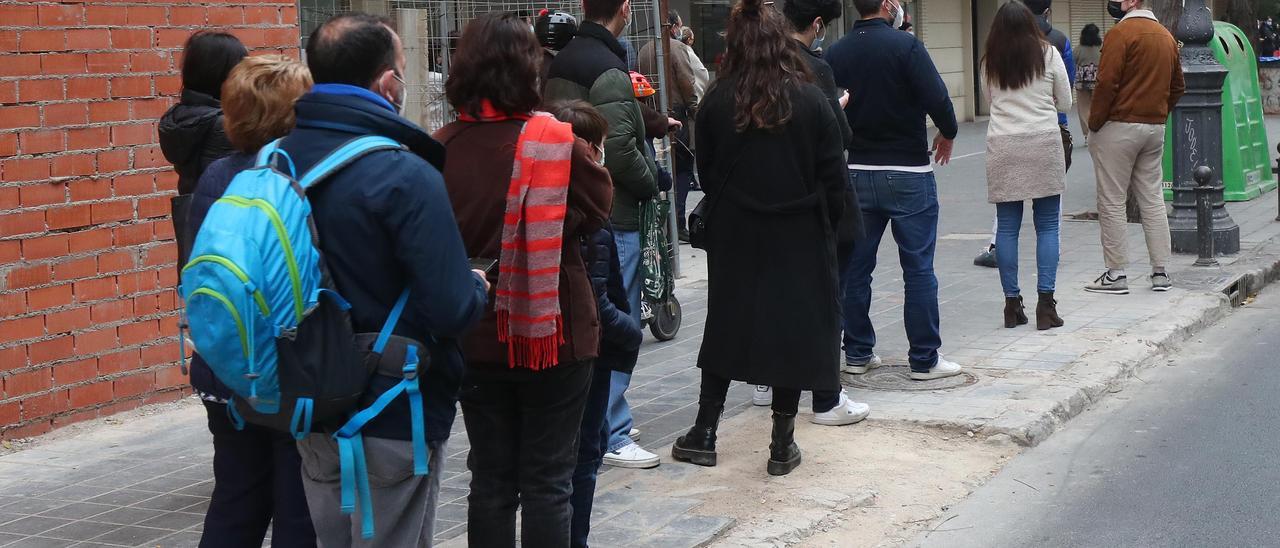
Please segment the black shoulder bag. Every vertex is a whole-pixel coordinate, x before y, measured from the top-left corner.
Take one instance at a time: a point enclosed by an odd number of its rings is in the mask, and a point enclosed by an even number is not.
[[[704,196],[689,214],[688,219],[688,228],[690,245],[695,249],[706,250],[707,240],[709,216],[716,205],[722,197],[728,181],[737,162],[742,156],[741,150],[728,168],[716,193],[710,196]]]

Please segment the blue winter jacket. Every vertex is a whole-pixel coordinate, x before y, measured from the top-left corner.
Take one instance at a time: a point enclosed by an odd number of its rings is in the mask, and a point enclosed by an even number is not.
[[[595,365],[607,369],[631,373],[636,365],[639,348],[643,339],[641,327],[631,315],[627,295],[623,284],[615,240],[611,229],[606,227],[583,239],[583,258],[597,299],[601,336],[601,346]]]

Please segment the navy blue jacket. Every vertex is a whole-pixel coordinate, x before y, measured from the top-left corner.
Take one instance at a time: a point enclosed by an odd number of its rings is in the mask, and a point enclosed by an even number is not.
[[[848,151],[850,164],[914,167],[930,165],[930,145],[925,120],[927,114],[945,138],[954,139],[958,132],[958,123],[948,91],[924,45],[911,34],[894,29],[881,18],[857,21],[852,29],[823,56],[831,66],[836,85],[849,90],[851,97],[845,110],[853,135]]]
[[[411,288],[411,299],[394,333],[429,344],[431,364],[421,379],[428,441],[447,439],[454,419],[463,363],[456,340],[480,318],[487,301],[483,282],[472,273],[439,169],[443,164],[444,149],[424,131],[369,97],[312,92],[302,97],[296,104],[297,127],[281,143],[301,175],[332,151],[353,138],[369,134],[387,136],[407,146],[410,150],[384,150],[365,155],[312,188],[308,193],[326,264],[340,294],[352,304],[351,318],[357,332],[378,332],[403,288]],[[403,395],[365,429],[365,436],[409,440],[409,406]],[[400,380],[376,374],[364,401],[366,405]]]
[[[597,302],[600,323],[601,343],[595,365],[607,369],[630,373],[634,370],[643,336],[640,325],[631,315],[627,295],[623,284],[615,240],[611,229],[606,227],[583,239],[583,256]]]

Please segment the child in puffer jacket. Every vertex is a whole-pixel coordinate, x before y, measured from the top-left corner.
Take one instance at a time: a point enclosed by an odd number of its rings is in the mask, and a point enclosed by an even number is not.
[[[626,292],[622,282],[621,270],[613,234],[607,226],[582,241],[584,261],[597,299],[601,333],[601,347],[593,369],[593,375],[580,429],[578,463],[573,477],[571,546],[586,547],[597,475],[607,448],[608,434],[607,411],[611,374],[615,370],[629,373],[634,369],[643,337],[640,325],[631,315]],[[557,119],[572,125],[575,135],[593,145],[599,156],[596,161],[603,165],[603,144],[607,130],[607,122],[590,104],[583,101],[566,101],[550,105],[549,110]]]

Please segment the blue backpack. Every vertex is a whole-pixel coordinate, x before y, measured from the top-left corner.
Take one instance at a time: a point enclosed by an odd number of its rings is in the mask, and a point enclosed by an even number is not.
[[[246,421],[289,433],[301,441],[316,424],[345,424],[334,433],[340,449],[342,510],[353,513],[358,490],[365,538],[373,537],[373,514],[360,430],[403,392],[410,399],[415,475],[428,473],[419,381],[419,342],[391,334],[409,298],[408,288],[401,293],[379,334],[355,334],[349,315],[350,306],[336,290],[317,244],[319,239],[306,193],[327,177],[374,150],[403,149],[400,143],[385,137],[367,136],[353,139],[325,157],[299,179],[288,155],[279,148],[279,139],[261,148],[253,167],[236,174],[222,197],[213,204],[196,235],[189,262],[182,269],[180,292],[185,302],[185,328],[214,375],[234,393],[227,410],[238,430]],[[364,410],[356,410],[375,371],[404,378]],[[283,159],[290,173],[277,170],[277,159]]]

